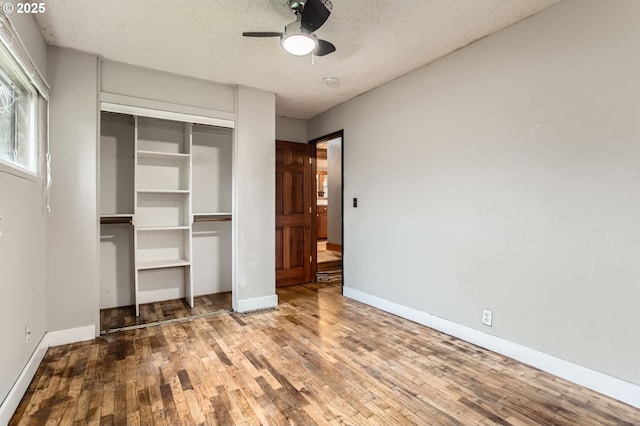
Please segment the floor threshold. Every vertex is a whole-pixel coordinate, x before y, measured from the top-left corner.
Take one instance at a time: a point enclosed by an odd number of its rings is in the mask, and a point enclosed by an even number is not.
[[[233,309],[221,309],[216,311],[176,318],[157,321],[141,324],[134,325],[109,329],[100,331],[100,335],[105,335],[125,331],[140,329],[168,324],[173,324],[187,322],[202,318],[205,318],[233,313]]]

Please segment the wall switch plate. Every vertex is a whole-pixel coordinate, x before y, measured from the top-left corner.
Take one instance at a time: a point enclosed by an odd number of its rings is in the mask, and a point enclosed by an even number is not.
[[[353,200],[353,207],[356,208],[358,207],[358,201],[356,197],[354,197]]]
[[[483,311],[482,318],[482,322],[483,324],[491,327],[492,325],[492,311],[485,309]]]

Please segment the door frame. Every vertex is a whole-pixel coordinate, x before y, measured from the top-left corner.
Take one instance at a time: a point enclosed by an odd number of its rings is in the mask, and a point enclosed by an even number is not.
[[[341,168],[340,172],[341,178],[341,199],[342,199],[340,215],[341,223],[342,256],[341,269],[342,278],[341,285],[341,294],[344,290],[344,257],[345,253],[344,222],[344,210],[345,206],[344,189],[344,144],[345,140],[344,135],[344,129],[339,130],[308,141],[309,144],[314,146],[312,158],[312,182],[315,181],[315,177],[317,173],[317,151],[316,147],[318,143],[335,139],[341,137],[341,148],[340,152],[341,158]],[[312,275],[315,279],[317,272],[317,220],[311,220],[311,238],[315,245],[312,256]],[[317,201],[312,204],[313,219],[317,218]],[[314,183],[314,199],[317,199],[317,190]]]

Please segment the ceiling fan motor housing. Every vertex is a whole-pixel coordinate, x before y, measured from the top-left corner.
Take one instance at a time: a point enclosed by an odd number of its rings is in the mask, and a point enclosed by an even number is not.
[[[302,14],[301,13],[305,4],[305,0],[288,0],[288,6],[292,12],[296,15]]]

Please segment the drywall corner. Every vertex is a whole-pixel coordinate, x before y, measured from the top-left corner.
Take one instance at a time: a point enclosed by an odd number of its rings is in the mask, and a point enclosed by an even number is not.
[[[50,46],[48,51],[49,65],[49,79],[52,86],[50,104],[50,140],[52,185],[50,194],[51,210],[47,218],[48,331],[68,329],[95,323],[96,299],[98,271],[98,236],[96,231],[97,215],[97,143],[98,73],[96,56],[68,49]]]

